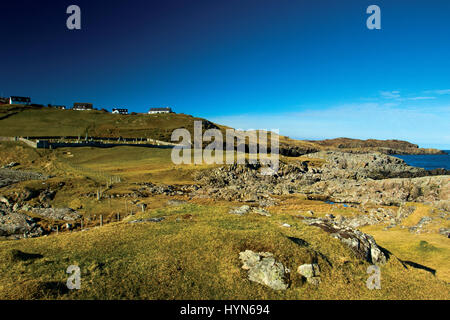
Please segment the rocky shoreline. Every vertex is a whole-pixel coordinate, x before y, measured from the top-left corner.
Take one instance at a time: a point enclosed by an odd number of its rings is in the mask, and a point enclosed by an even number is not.
[[[297,193],[307,194],[311,199],[326,200],[337,202],[366,204],[371,202],[378,205],[399,205],[407,201],[430,202],[442,202],[441,206],[448,209],[449,191],[449,171],[442,169],[429,171],[409,166],[401,159],[381,154],[353,154],[335,151],[323,151],[318,153],[307,154],[308,158],[325,160],[324,164],[319,167],[310,166],[307,161],[300,161],[280,164],[280,168],[277,174],[273,176],[261,176],[259,172],[261,168],[260,164],[229,165],[201,172],[196,178],[203,187],[193,193],[198,196],[203,195],[230,201],[235,200],[246,202],[258,202],[262,206],[271,205],[271,195],[285,195]]]
[[[248,203],[257,214],[270,215],[264,208],[276,205],[278,201],[277,196],[301,194],[309,199],[351,204],[363,207],[368,205],[377,206],[394,206],[401,207],[408,202],[426,203],[444,212],[450,212],[450,178],[449,171],[442,169],[429,171],[409,166],[401,159],[379,153],[356,154],[339,151],[321,151],[306,155],[302,161],[281,162],[279,170],[274,176],[263,176],[260,172],[262,167],[260,163],[233,164],[199,171],[195,178],[197,184],[187,185],[166,185],[147,182],[133,184],[132,192],[125,194],[117,194],[110,192],[102,193],[102,198],[132,198],[136,206],[151,195],[179,196],[191,199],[212,199]],[[63,222],[74,221],[82,217],[72,208],[53,208],[51,202],[58,190],[45,189],[37,191],[25,189],[21,192],[0,196],[0,236],[16,238],[40,236],[45,233],[39,225],[39,219],[43,219]],[[352,227],[389,221],[395,224],[401,214],[396,212],[390,213],[363,214],[357,219],[335,219],[334,223],[338,222],[343,226]],[[36,173],[5,168],[0,170],[0,185],[5,186],[27,180],[44,180],[49,177]],[[99,196],[94,191],[81,196],[94,198]],[[314,164],[317,159],[321,159],[321,165]]]

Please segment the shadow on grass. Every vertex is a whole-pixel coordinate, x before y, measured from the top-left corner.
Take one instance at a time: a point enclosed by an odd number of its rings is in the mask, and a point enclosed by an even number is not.
[[[26,261],[38,259],[43,258],[43,255],[40,254],[28,253],[15,249],[12,249],[9,253],[11,261],[15,262],[20,261]]]
[[[434,275],[436,274],[436,270],[425,266],[411,261],[404,261],[400,260],[400,261],[405,268],[412,267],[418,269],[424,270],[433,274]]]
[[[52,281],[48,281],[50,282],[44,282],[40,285],[40,289],[47,295],[51,296],[52,297],[57,297],[69,293],[69,290],[64,282]]]

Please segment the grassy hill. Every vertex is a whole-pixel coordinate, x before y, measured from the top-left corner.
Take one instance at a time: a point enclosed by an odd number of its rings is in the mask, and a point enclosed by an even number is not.
[[[45,107],[32,107],[16,105],[1,105],[0,110],[0,136],[79,136],[84,137],[85,135],[99,137],[150,138],[169,142],[173,130],[180,128],[186,128],[193,134],[194,121],[202,121],[204,128],[216,128],[216,126],[207,120],[183,114],[148,114],[126,115],[113,114],[98,110],[86,111],[62,110]]]
[[[448,239],[434,234],[414,235],[399,226],[386,232],[381,226],[365,228],[380,244],[395,254],[382,269],[382,290],[369,290],[366,286],[368,263],[356,258],[349,248],[320,229],[301,222],[297,215],[312,209],[318,218],[330,212],[337,213],[334,206],[325,202],[308,200],[300,195],[280,196],[280,204],[268,208],[270,218],[253,213],[243,216],[232,215],[227,212],[240,203],[205,199],[188,199],[183,196],[156,195],[138,199],[117,197],[97,199],[86,195],[105,187],[105,175],[120,176],[121,181],[104,190],[105,194],[122,195],[136,192],[138,183],[146,182],[172,184],[195,183],[194,174],[209,166],[175,165],[170,161],[170,150],[126,147],[117,147],[109,149],[81,148],[65,148],[53,150],[32,149],[19,143],[0,142],[1,165],[14,161],[20,163],[17,169],[38,171],[54,175],[46,181],[24,181],[0,190],[1,195],[13,194],[26,188],[33,190],[54,189],[59,191],[50,204],[55,207],[74,207],[84,218],[86,231],[62,231],[38,238],[0,241],[0,299],[299,299],[449,299]],[[276,291],[247,279],[247,272],[240,267],[239,252],[246,250],[270,252],[291,271],[289,278],[290,287],[285,291]],[[296,271],[298,265],[317,260],[321,268],[321,284],[317,287],[304,282]],[[65,286],[68,275],[65,271],[69,265],[77,265],[81,267],[82,290],[68,291]],[[422,269],[405,267],[399,259],[412,261],[437,270],[436,276]],[[404,223],[415,224],[424,214],[425,204]],[[132,224],[131,220],[165,217],[164,221]],[[344,216],[358,214],[353,207],[341,207],[338,213]],[[146,211],[142,212],[132,203],[136,200],[147,205]],[[309,247],[303,247],[294,242],[293,237],[309,242]],[[98,215],[103,215],[105,224],[102,228],[98,226]],[[49,227],[56,224],[63,226],[65,221],[47,221]],[[178,205],[167,204],[174,198],[184,202]],[[314,252],[320,252],[328,261],[318,258]],[[121,218],[120,223],[114,218],[118,212]],[[134,215],[128,212],[133,205]],[[282,227],[287,222],[291,228]]]
[[[42,238],[0,243],[0,298],[7,299],[263,299],[291,299],[298,300],[323,299],[448,299],[448,285],[426,272],[404,268],[397,259],[392,259],[382,270],[382,290],[368,290],[365,284],[368,264],[359,262],[340,241],[330,241],[327,235],[313,227],[307,227],[288,214],[279,215],[269,218],[259,216],[239,217],[226,214],[227,206],[222,203],[203,205],[190,204],[178,207],[166,207],[153,210],[145,215],[149,217],[167,217],[162,223],[131,224],[126,221],[82,232],[60,234]],[[247,280],[246,271],[241,269],[238,253],[246,249],[275,253],[276,258],[292,270],[290,278],[291,287],[285,291],[276,291]],[[329,267],[322,261],[318,261],[322,269],[322,284],[316,288],[304,282],[294,269],[300,264],[309,262],[314,258],[310,250],[302,247],[291,241],[292,237],[304,239],[328,258],[334,267]],[[69,265],[78,265],[82,271],[82,289],[70,292],[65,289],[65,282],[68,276],[65,271]],[[18,257],[15,250],[19,250],[34,258],[26,259]],[[282,222],[290,223],[293,227],[289,229],[281,227]]]
[[[0,105],[0,136],[85,136],[97,137],[150,138],[170,142],[172,133],[175,129],[184,128],[188,130],[193,138],[194,121],[202,121],[204,130],[209,129],[219,129],[225,138],[225,130],[230,128],[219,124],[215,124],[205,119],[199,118],[184,114],[156,114],[152,115],[144,114],[126,115],[112,114],[107,112],[94,110],[87,111],[60,110],[55,108],[15,105]],[[287,156],[297,156],[321,150],[337,150],[355,152],[379,152],[389,154],[436,154],[442,151],[434,149],[422,149],[415,145],[405,141],[389,140],[363,140],[342,138],[318,141],[295,140],[284,136],[279,136],[281,154]]]

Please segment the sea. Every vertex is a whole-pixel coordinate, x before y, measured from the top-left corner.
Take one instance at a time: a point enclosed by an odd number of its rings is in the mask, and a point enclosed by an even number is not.
[[[448,154],[444,155],[393,155],[396,157],[402,159],[409,165],[415,167],[423,168],[429,170],[440,168],[450,170],[450,150],[443,150]]]

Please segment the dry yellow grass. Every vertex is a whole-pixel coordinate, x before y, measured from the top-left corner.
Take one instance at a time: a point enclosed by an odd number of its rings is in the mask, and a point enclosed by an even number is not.
[[[437,232],[440,227],[449,227],[449,222],[439,218],[438,214],[433,209],[426,205],[415,203],[410,203],[406,206],[413,206],[417,209],[397,227],[386,230],[381,225],[365,227],[361,230],[372,235],[380,245],[387,248],[402,260],[411,261],[436,270],[436,276],[450,284],[450,244],[447,238]],[[425,216],[433,217],[434,221],[430,224],[424,227],[422,232],[418,234],[410,232],[408,228],[416,225]]]
[[[108,192],[123,194],[134,190],[134,182],[175,183],[192,183],[193,174],[206,166],[174,166],[170,160],[170,150],[121,147],[109,149],[76,148],[39,152],[25,147],[17,149],[13,146],[0,144],[6,159],[23,163],[20,168],[54,172],[56,176],[46,181],[46,186],[55,186],[65,181],[51,204],[55,206],[83,206],[79,211],[86,217],[104,215],[106,225],[100,228],[85,221],[90,230],[81,232],[63,232],[39,238],[0,242],[0,298],[7,299],[424,299],[449,299],[447,239],[433,234],[419,235],[409,234],[407,230],[382,231],[378,226],[363,230],[374,235],[378,242],[401,259],[413,261],[437,269],[437,278],[428,272],[415,268],[406,268],[393,256],[382,270],[382,290],[371,291],[366,286],[368,263],[358,260],[345,245],[317,228],[304,225],[295,215],[312,209],[318,217],[329,213],[347,215],[359,214],[355,208],[336,207],[320,201],[310,201],[300,195],[280,198],[280,205],[270,208],[272,217],[264,217],[252,213],[242,217],[228,214],[229,207],[239,204],[199,198],[181,206],[167,206],[167,196],[154,196],[140,200],[149,206],[145,213],[138,212],[121,222],[115,222],[115,212],[125,216],[124,199],[98,200],[82,196],[105,187],[105,180],[92,173],[97,171],[123,177],[122,182],[114,184]],[[280,292],[249,281],[238,258],[239,252],[247,249],[273,252],[276,258],[290,269],[290,289]],[[308,263],[317,258],[322,269],[322,284],[317,288],[305,283],[295,271],[300,264]],[[80,265],[82,272],[82,290],[69,292],[65,289],[66,269],[71,264]],[[129,220],[144,217],[166,217],[164,221],[156,223],[129,224]],[[12,192],[27,186],[31,188],[43,188],[42,182],[30,181],[20,183],[6,190]],[[21,260],[12,259],[14,249],[29,254],[38,254],[43,257]],[[301,238],[309,243],[309,248],[302,247],[291,241],[289,237]],[[321,252],[332,264],[332,268],[321,258],[314,252]],[[283,223],[291,224],[291,228],[282,227]],[[410,223],[414,223],[419,217],[412,217]]]
[[[382,290],[371,291],[365,286],[368,264],[355,259],[349,249],[317,228],[308,227],[289,215],[276,215],[270,218],[253,215],[242,217],[227,214],[227,207],[214,206],[185,205],[180,207],[163,207],[144,214],[149,217],[167,217],[162,223],[130,224],[126,222],[112,224],[83,232],[68,233],[41,238],[0,243],[0,298],[117,299],[438,299],[448,299],[448,285],[429,274],[415,269],[406,269],[393,257],[382,270]],[[278,260],[292,270],[290,277],[291,288],[281,292],[248,281],[238,258],[239,252],[247,249],[273,252]],[[303,263],[310,263],[315,256],[312,250],[318,251],[327,257],[334,267],[330,267],[320,256],[319,263],[322,269],[322,284],[317,288],[304,283],[295,272],[297,266]],[[67,292],[62,285],[67,279],[66,268],[71,264],[79,265],[82,271],[82,287],[81,291]],[[25,261],[13,262],[8,258],[13,248],[28,253],[39,254],[43,257]],[[298,237],[310,243],[310,248],[300,247],[287,237]],[[291,223],[292,228],[281,228],[281,222]]]

